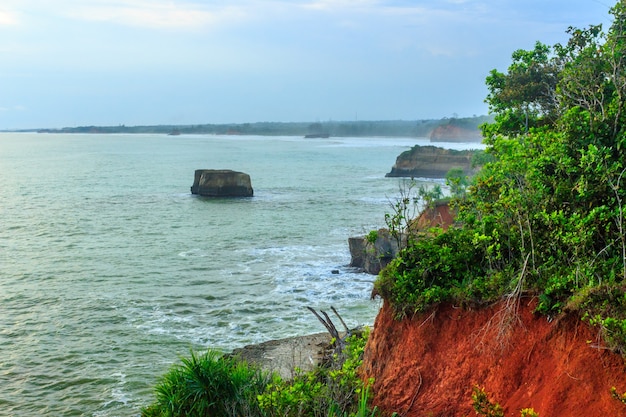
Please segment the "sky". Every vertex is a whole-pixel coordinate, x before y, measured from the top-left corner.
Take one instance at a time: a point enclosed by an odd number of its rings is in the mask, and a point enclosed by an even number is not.
[[[616,2],[607,0],[233,0],[1,0],[0,5],[0,129],[54,128],[92,125],[109,126],[214,124],[269,121],[282,122],[437,119],[487,114],[485,79],[491,69],[506,70],[516,49],[533,49],[536,40],[549,45],[567,42],[566,28],[602,23],[607,30],[611,22],[609,10]]]

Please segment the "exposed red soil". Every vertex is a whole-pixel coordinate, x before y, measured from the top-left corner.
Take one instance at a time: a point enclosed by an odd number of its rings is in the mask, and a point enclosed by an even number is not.
[[[437,126],[429,135],[430,139],[434,141],[457,140],[481,140],[482,136],[479,129],[469,129],[458,126],[450,124]]]
[[[431,228],[436,227],[440,227],[444,230],[447,230],[450,226],[454,224],[454,216],[449,206],[448,202],[442,201],[440,202],[435,202],[433,206],[425,209],[420,213],[416,224],[411,224],[411,228],[415,227],[417,231],[427,231]]]
[[[519,417],[521,408],[532,408],[542,417],[603,417],[626,416],[626,405],[612,397],[610,390],[615,386],[620,394],[626,391],[626,364],[620,355],[603,348],[597,332],[572,314],[550,319],[533,313],[535,302],[531,299],[522,299],[516,311],[506,309],[505,303],[478,310],[467,310],[447,305],[438,307],[434,312],[399,321],[393,319],[393,311],[386,302],[378,315],[365,352],[363,372],[365,378],[375,377],[373,403],[386,413],[397,412],[402,416],[475,416],[472,406],[471,394],[474,386],[482,387],[489,395],[490,399],[503,407],[506,416]]]

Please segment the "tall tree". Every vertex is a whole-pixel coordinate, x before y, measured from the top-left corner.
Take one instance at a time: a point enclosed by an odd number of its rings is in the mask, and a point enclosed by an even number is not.
[[[530,128],[552,123],[555,119],[558,107],[555,94],[558,68],[556,60],[551,59],[549,47],[537,41],[533,50],[528,51],[520,49],[511,54],[513,61],[506,74],[493,69],[485,81],[490,92],[485,100],[489,105],[490,111],[496,115],[496,124],[484,125],[483,132],[488,139],[498,134],[515,135],[529,132]]]

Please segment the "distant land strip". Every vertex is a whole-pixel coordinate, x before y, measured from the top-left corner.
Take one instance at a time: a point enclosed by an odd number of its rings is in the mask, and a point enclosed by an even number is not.
[[[475,116],[466,118],[454,118],[430,119],[411,121],[401,120],[379,121],[342,121],[310,122],[264,122],[220,124],[167,125],[135,126],[120,125],[116,126],[89,126],[67,127],[55,129],[51,128],[46,128],[11,130],[11,132],[70,133],[111,134],[117,133],[134,134],[164,134],[171,135],[200,134],[237,135],[285,136],[334,137],[427,137],[435,141],[450,139],[470,141],[480,141],[480,133],[479,126],[484,123],[493,121],[491,116]]]

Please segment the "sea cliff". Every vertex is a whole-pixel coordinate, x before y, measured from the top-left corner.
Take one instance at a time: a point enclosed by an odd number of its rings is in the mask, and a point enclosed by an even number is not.
[[[397,159],[390,172],[386,174],[386,177],[438,178],[445,178],[446,174],[452,169],[457,168],[462,169],[465,175],[471,175],[476,171],[472,166],[472,157],[476,151],[470,150],[459,151],[432,146],[421,146],[417,145],[410,149],[400,154]]]
[[[505,416],[520,416],[520,410],[531,408],[541,416],[601,417],[626,415],[626,405],[611,394],[614,386],[619,393],[626,391],[626,375],[623,357],[603,347],[596,332],[575,315],[566,313],[551,318],[533,313],[537,300],[529,297],[477,309],[466,309],[448,304],[441,305],[431,311],[396,321],[392,308],[386,302],[378,315],[366,348],[363,366],[363,378],[374,378],[373,403],[385,412],[396,412],[405,417],[432,416],[473,416],[471,393],[474,387],[479,387],[488,393],[490,401],[502,405]]]
[[[482,142],[482,134],[478,128],[466,128],[452,124],[446,124],[435,127],[432,131],[429,136],[431,142],[474,142],[478,143]]]

